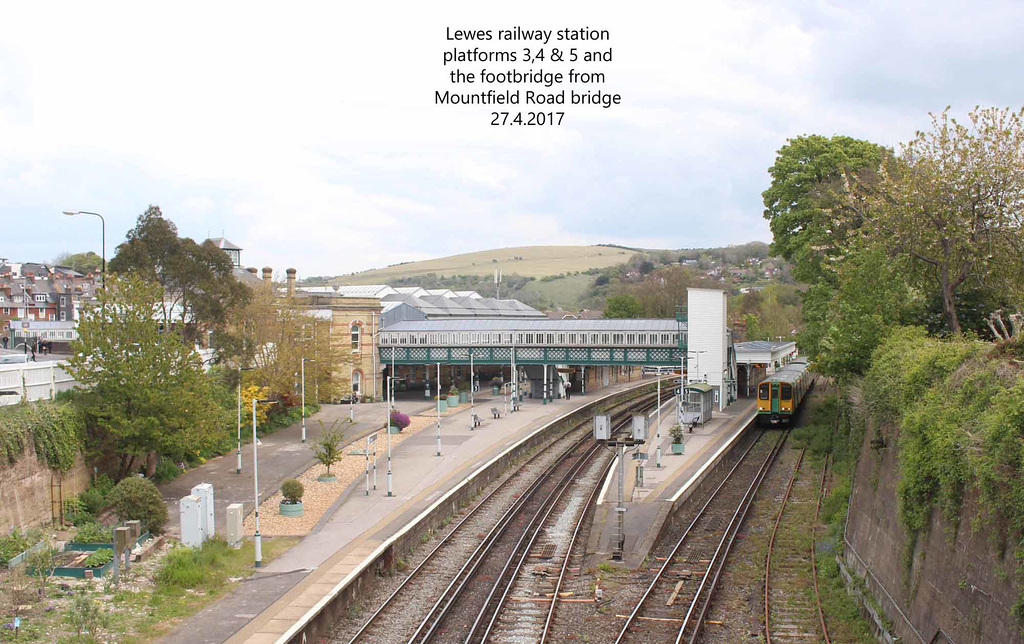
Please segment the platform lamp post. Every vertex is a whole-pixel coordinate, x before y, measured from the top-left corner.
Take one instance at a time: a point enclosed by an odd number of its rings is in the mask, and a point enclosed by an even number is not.
[[[245,371],[253,370],[253,367],[245,367],[239,366],[238,370],[237,407],[238,424],[237,427],[237,459],[236,474],[240,474],[242,466],[241,437],[241,396],[242,372]]]
[[[437,364],[437,391],[438,393],[436,403],[437,422],[436,429],[436,456],[441,457],[441,416],[440,407],[441,375],[441,365],[439,361]]]
[[[657,416],[656,439],[656,468],[660,469],[662,466],[662,456],[660,432],[661,424],[662,420],[661,415],[661,373],[658,374],[657,389]]]
[[[301,442],[306,443],[306,421],[305,398],[305,371],[304,367],[306,362],[315,362],[317,360],[303,357],[300,359],[301,365],[301,391],[302,413]]]
[[[469,349],[470,359],[470,378],[469,380],[471,412],[470,419],[470,431],[473,431],[475,427],[475,408],[474,391],[475,387],[473,357],[473,348],[471,345]]]
[[[255,558],[255,567],[261,567],[262,561],[261,534],[260,534],[259,511],[258,464],[258,444],[256,432],[257,428],[257,405],[267,403],[276,403],[277,401],[270,399],[253,399],[252,406],[253,446],[254,472],[254,496],[255,506],[254,510],[255,524],[254,540]]]
[[[392,483],[392,465],[390,432],[392,414],[394,410],[394,391],[389,389],[389,396],[387,430],[387,435],[386,439],[387,443],[387,466],[386,481],[387,497],[393,496]],[[392,370],[389,379],[393,377],[395,366],[395,348],[392,346]]]
[[[102,264],[102,268],[101,272],[103,285],[105,285],[105,220],[101,214],[95,212],[76,210],[67,210],[62,213],[68,216],[73,216],[85,214],[88,215],[97,216],[101,221],[101,242],[102,246],[101,250]]]

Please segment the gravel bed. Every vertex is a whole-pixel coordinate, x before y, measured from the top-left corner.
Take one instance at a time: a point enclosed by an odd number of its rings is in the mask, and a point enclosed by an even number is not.
[[[586,503],[596,487],[600,486],[612,455],[603,452],[598,454],[573,482],[569,492],[559,501],[531,549],[530,554],[512,584],[507,603],[500,609],[490,641],[530,644],[539,641],[550,607],[555,588],[573,533],[587,510]],[[588,596],[576,597],[574,591],[563,588],[559,590],[560,596],[574,596],[577,600]],[[571,578],[578,575],[578,567],[575,575],[568,569],[566,575]]]
[[[345,447],[345,455],[340,462],[331,467],[331,474],[336,476],[336,482],[320,482],[316,478],[326,473],[326,468],[318,462],[296,478],[304,485],[303,506],[303,515],[298,517],[280,516],[279,505],[283,498],[279,490],[260,503],[260,528],[262,536],[303,536],[308,534],[338,498],[353,481],[365,478],[366,458],[362,455],[353,455],[348,452],[365,447],[365,437]],[[436,416],[411,416],[409,426],[400,433],[390,435],[392,450],[410,436],[425,428],[433,427],[436,422]],[[383,430],[377,430],[377,453],[379,457],[385,454],[387,437]],[[251,512],[244,520],[245,534],[252,536],[255,530],[255,517]],[[386,470],[381,470],[378,464],[378,486],[383,484]]]

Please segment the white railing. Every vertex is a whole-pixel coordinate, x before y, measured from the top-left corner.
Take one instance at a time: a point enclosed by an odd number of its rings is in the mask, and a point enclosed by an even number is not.
[[[20,403],[24,399],[30,401],[52,399],[56,393],[74,388],[78,383],[65,369],[65,361],[48,361],[33,363],[0,365],[0,391],[8,392],[13,391],[18,395],[0,395],[0,406]]]

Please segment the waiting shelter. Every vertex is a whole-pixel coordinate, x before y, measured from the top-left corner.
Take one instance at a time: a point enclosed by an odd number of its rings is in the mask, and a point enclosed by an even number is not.
[[[698,382],[694,382],[686,385],[683,390],[684,395],[679,417],[683,426],[703,425],[711,420],[715,401],[715,388],[710,384]]]

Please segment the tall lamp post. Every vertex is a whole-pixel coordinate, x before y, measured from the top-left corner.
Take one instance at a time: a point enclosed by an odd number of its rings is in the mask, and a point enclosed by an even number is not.
[[[302,444],[306,442],[306,421],[305,398],[305,371],[304,367],[306,362],[316,362],[316,360],[303,357],[301,359],[301,382],[302,380],[301,389],[302,417],[301,440]]]
[[[254,399],[252,403],[253,451],[254,467],[255,532],[254,533],[255,567],[260,568],[262,561],[261,536],[260,532],[259,513],[258,462],[258,445],[256,432],[257,426],[257,404],[272,403],[278,402],[271,399]]]
[[[394,391],[389,388],[388,420],[387,418],[387,434],[386,438],[387,442],[387,466],[386,481],[387,497],[393,496],[392,483],[392,471],[391,442],[390,438],[391,430],[392,414],[394,410]],[[392,365],[391,374],[388,379],[392,379],[395,372],[395,348],[392,346]]]
[[[239,366],[238,372],[237,407],[238,414],[237,437],[237,461],[236,474],[240,474],[242,466],[241,437],[241,389],[242,379],[241,375],[243,371],[253,370],[253,367],[245,367]]]
[[[102,246],[101,250],[102,262],[102,269],[103,283],[105,287],[105,219],[98,213],[88,211],[74,210],[67,210],[62,213],[68,216],[74,216],[83,214],[97,216],[101,221],[101,239]]]

